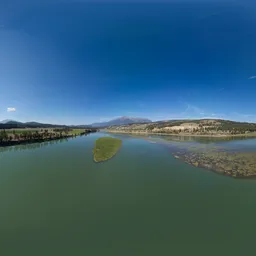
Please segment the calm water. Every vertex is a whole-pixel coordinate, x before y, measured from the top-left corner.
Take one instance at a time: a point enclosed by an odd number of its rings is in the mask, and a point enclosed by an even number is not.
[[[75,256],[86,255],[90,256],[157,255],[255,255],[256,180],[239,180],[222,176],[206,170],[193,167],[173,158],[164,145],[126,136],[117,136],[123,138],[123,146],[119,154],[109,161],[96,165],[92,159],[92,150],[95,139],[103,135],[99,133],[62,142],[40,145],[34,145],[4,149],[0,154],[0,255],[6,256],[13,255],[37,256],[66,255]],[[256,140],[248,140],[249,147],[256,147]],[[243,145],[245,141],[237,141],[232,143]]]

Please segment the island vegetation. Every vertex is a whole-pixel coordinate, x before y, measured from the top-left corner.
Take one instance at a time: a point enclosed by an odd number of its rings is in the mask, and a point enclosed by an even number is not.
[[[94,161],[97,162],[102,162],[107,160],[115,156],[117,152],[118,152],[122,145],[122,140],[116,138],[108,137],[103,137],[96,140],[94,150],[93,148]]]
[[[8,146],[20,144],[33,143],[38,142],[49,141],[59,139],[74,137],[87,134],[92,132],[96,132],[98,130],[94,129],[83,129],[61,128],[48,128],[44,129],[40,128],[27,128],[23,129],[0,129],[0,146]]]

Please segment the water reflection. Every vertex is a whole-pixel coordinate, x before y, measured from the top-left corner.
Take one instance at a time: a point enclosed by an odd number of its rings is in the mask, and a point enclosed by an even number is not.
[[[240,137],[207,137],[185,136],[132,136],[160,144],[165,147],[174,157],[194,166],[206,168],[228,176],[243,178],[246,177],[256,177],[256,138]]]
[[[57,139],[47,141],[39,142],[34,142],[25,144],[21,144],[12,146],[7,146],[1,147],[0,145],[0,153],[15,151],[18,151],[30,149],[37,149],[43,147],[45,147],[51,145],[67,142],[68,140],[75,139],[78,135],[77,136],[71,137],[69,137]],[[86,134],[80,135],[79,136],[89,136],[92,134],[90,133]]]
[[[56,139],[56,140],[40,142],[27,144],[23,144],[12,146],[4,147],[0,147],[0,153],[8,152],[15,151],[13,152],[25,150],[37,149],[39,148],[48,146],[61,143],[67,142],[70,138],[62,138],[60,139]]]
[[[211,143],[215,143],[220,142],[220,143],[224,142],[235,141],[248,140],[252,140],[252,138],[248,137],[212,137],[194,136],[183,136],[169,135],[167,136],[146,136],[149,138],[157,138],[162,139],[168,141],[186,142],[190,142],[207,143],[205,144]]]
[[[185,148],[183,149],[192,148],[196,148],[200,150],[211,149],[223,151],[224,149],[228,151],[256,151],[256,138],[244,137],[210,137],[188,136],[162,135],[130,135],[130,137],[144,139],[149,141],[166,145],[170,148]]]

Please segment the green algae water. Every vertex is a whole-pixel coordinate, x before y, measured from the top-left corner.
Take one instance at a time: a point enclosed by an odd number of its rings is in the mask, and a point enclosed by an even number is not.
[[[237,179],[226,177],[204,169],[196,168],[174,158],[167,149],[160,144],[128,136],[114,135],[123,140],[123,147],[113,159],[99,164],[94,163],[92,152],[96,138],[107,135],[99,133],[62,141],[24,146],[5,148],[0,154],[0,255],[7,256],[11,255],[64,256],[68,255],[77,256],[87,255],[92,256],[141,255],[254,255],[256,203],[256,180]],[[256,143],[253,139],[249,145],[256,148]]]

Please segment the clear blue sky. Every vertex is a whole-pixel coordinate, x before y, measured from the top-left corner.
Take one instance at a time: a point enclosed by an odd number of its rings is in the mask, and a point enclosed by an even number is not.
[[[245,121],[256,121],[256,8],[255,1],[235,0],[210,1],[188,0],[176,1],[166,0],[162,3],[143,0],[138,3],[99,1],[93,4],[82,0],[73,1],[69,0],[26,0],[20,1],[2,0],[0,5],[0,119],[13,119],[21,121],[36,121],[69,124],[86,124],[98,121],[103,121],[120,116],[146,117],[153,120],[187,118],[221,118]]]

